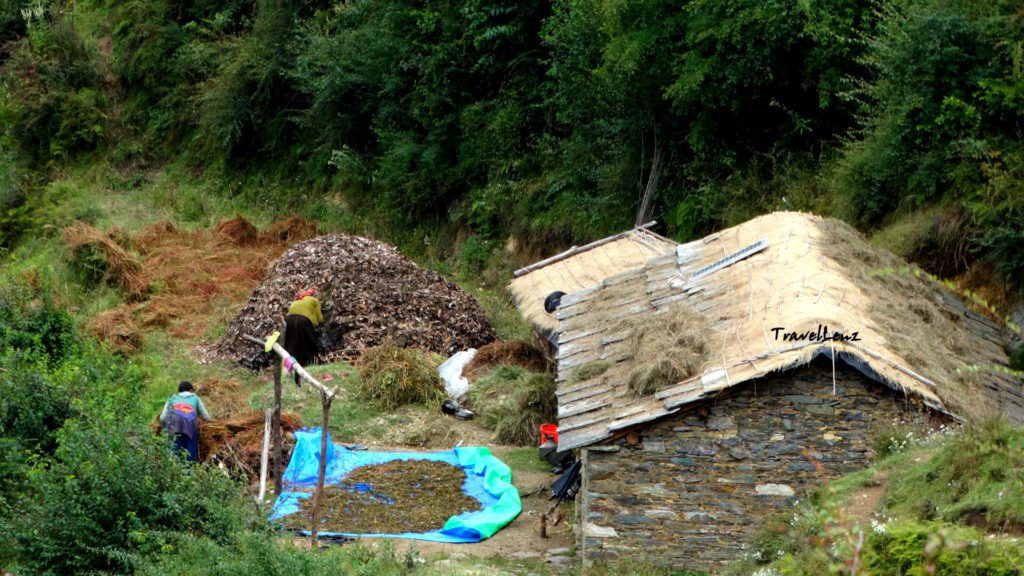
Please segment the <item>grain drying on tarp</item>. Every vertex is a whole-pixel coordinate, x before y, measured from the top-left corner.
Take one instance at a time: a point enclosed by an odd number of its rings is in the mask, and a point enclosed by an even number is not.
[[[415,347],[447,355],[471,347],[478,347],[496,339],[494,330],[476,301],[438,273],[420,267],[400,254],[394,247],[363,237],[333,234],[318,237],[295,245],[270,266],[262,284],[254,290],[248,302],[231,322],[215,349],[220,355],[237,361],[250,368],[259,368],[269,364],[271,357],[241,338],[242,333],[263,337],[278,329],[295,291],[310,287],[317,289],[322,304],[325,323],[320,329],[321,349],[320,361],[327,362],[354,357],[367,349],[389,342],[401,347]]]
[[[326,486],[321,503],[321,531],[360,534],[391,534],[428,532],[441,529],[450,517],[466,512],[480,510],[480,502],[462,491],[466,477],[464,469],[443,462],[424,460],[397,460],[380,464],[364,466],[354,470],[338,483]],[[309,529],[313,497],[300,500],[300,511],[285,518],[284,525],[296,529]]]

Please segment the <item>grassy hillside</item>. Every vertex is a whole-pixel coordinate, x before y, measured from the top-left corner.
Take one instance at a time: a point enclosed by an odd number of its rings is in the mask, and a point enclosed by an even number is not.
[[[1024,558],[1024,498],[1024,433],[996,420],[958,430],[943,430],[931,436],[915,437],[912,431],[894,430],[880,438],[892,451],[870,468],[823,486],[792,512],[765,527],[742,561],[733,566],[732,574],[786,575],[869,574],[882,576],[939,574],[974,575],[1019,575]]]
[[[268,406],[270,379],[226,362],[201,362],[198,345],[216,339],[287,239],[239,250],[212,241],[217,223],[240,215],[264,232],[283,217],[304,217],[322,231],[372,235],[453,280],[478,299],[502,339],[531,339],[531,333],[501,290],[516,266],[653,218],[660,232],[683,241],[771,210],[810,210],[847,219],[881,244],[942,278],[955,278],[1001,307],[1019,302],[1024,281],[1024,97],[1019,6],[1005,0],[841,0],[825,3],[608,1],[188,0],[0,0],[0,571],[15,574],[115,573],[346,574],[548,573],[543,560],[449,558],[424,564],[417,554],[350,546],[313,555],[272,531],[244,493],[251,488],[211,467],[193,469],[172,458],[147,426],[179,379],[207,386],[218,418]],[[830,485],[760,540],[736,574],[927,574],[1019,574],[1022,523],[1021,432],[995,424],[904,446],[873,468]],[[549,417],[550,380],[525,371],[494,370],[477,400],[490,430],[468,423],[439,427],[435,407],[374,408],[359,396],[361,378],[355,366],[322,366],[343,390],[331,426],[339,441],[419,447],[530,438],[534,419]],[[320,410],[308,397],[289,389],[286,405],[309,424]],[[657,566],[598,566],[588,574],[665,574]],[[537,473],[537,462],[522,448],[507,455],[518,472]],[[107,244],[76,243],[70,228]],[[143,298],[131,286],[142,276],[151,288]]]

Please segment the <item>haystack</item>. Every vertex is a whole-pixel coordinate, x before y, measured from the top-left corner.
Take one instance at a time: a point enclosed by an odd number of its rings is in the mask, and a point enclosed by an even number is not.
[[[244,333],[263,337],[280,328],[284,316],[295,292],[306,287],[316,288],[321,300],[325,322],[321,329],[321,361],[328,362],[357,356],[364,350],[389,342],[401,347],[413,347],[446,355],[471,347],[478,347],[495,340],[494,330],[476,301],[438,273],[421,268],[401,255],[394,247],[363,237],[332,234],[318,237],[296,245],[271,265],[262,284],[253,291],[248,302],[231,322],[213,352],[254,369],[269,365],[271,357],[239,337]]]
[[[499,365],[509,365],[518,366],[529,370],[541,372],[547,370],[547,363],[541,351],[531,344],[523,341],[515,340],[498,340],[481,347],[477,352],[472,361],[465,366],[462,375],[472,382],[486,375],[490,370]]]
[[[141,267],[138,259],[110,236],[83,222],[77,221],[62,230],[67,251],[72,264],[83,268],[88,273],[104,283],[119,289],[128,301],[141,301],[148,291],[148,285],[141,273]],[[115,232],[115,238],[121,235]]]
[[[264,413],[257,411],[252,411],[232,418],[217,420],[201,425],[199,452],[200,457],[203,461],[219,463],[234,473],[252,479],[259,473],[265,423]],[[281,465],[287,464],[294,443],[288,433],[293,432],[301,427],[301,420],[298,415],[290,413],[281,413],[281,424],[284,435],[285,456]],[[270,466],[273,467],[273,451],[270,452]]]
[[[437,405],[445,398],[445,389],[437,370],[437,365],[427,353],[415,349],[401,348],[391,344],[386,344],[367,351],[360,360],[360,375],[358,392],[361,399],[380,409],[393,410],[406,404],[432,404]]]
[[[236,244],[240,246],[247,246],[255,243],[258,239],[258,232],[255,226],[244,218],[237,216],[235,218],[223,220],[215,227],[214,232],[230,239]]]
[[[623,321],[619,329],[628,332],[627,340],[630,344],[634,364],[626,379],[629,388],[638,396],[644,396],[700,373],[706,360],[709,347],[705,334],[707,330],[706,321],[686,302],[676,302],[662,314],[648,318],[634,318]],[[583,365],[572,374],[582,381],[587,374]],[[597,376],[605,371],[598,371],[590,364]]]
[[[311,239],[319,235],[319,230],[316,224],[309,220],[296,216],[291,216],[281,220],[277,221],[272,224],[270,229],[263,234],[264,238],[271,241],[291,244]]]
[[[539,425],[554,421],[557,410],[554,379],[551,374],[532,372],[516,366],[500,365],[472,386],[469,392],[469,404],[480,416],[479,420],[484,427],[493,431],[495,442],[507,445],[536,445],[539,438]]]
[[[121,306],[101,313],[93,317],[88,323],[88,331],[106,346],[114,350],[130,355],[138,351],[142,345],[142,337],[140,328],[133,316],[131,307]]]

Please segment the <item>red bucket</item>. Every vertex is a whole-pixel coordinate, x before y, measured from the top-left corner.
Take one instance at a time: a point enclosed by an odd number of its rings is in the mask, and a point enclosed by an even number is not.
[[[547,423],[540,426],[540,444],[543,445],[548,440],[552,440],[556,445],[558,442],[558,427],[554,424]]]

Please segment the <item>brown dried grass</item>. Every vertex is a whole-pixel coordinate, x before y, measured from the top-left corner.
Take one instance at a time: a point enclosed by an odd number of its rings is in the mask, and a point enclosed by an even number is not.
[[[625,330],[635,362],[626,379],[629,389],[638,396],[644,396],[698,374],[703,368],[709,352],[709,345],[706,339],[707,327],[705,319],[686,302],[677,302],[658,315],[627,319],[620,324],[620,330]]]
[[[232,418],[203,423],[200,429],[199,454],[203,461],[219,463],[237,475],[252,479],[259,473],[264,431],[264,413],[259,411],[251,411]],[[285,462],[290,452],[292,442],[287,434],[301,427],[301,420],[296,413],[281,413],[281,426],[286,439]],[[273,461],[273,451],[268,462],[272,466]]]
[[[215,227],[214,232],[230,239],[236,244],[240,246],[248,246],[257,242],[259,234],[255,226],[242,217],[236,216],[235,218],[223,220]]]
[[[206,377],[195,382],[196,393],[204,399],[204,403],[213,415],[227,415],[239,413],[249,408],[246,391],[241,383],[232,379],[223,379],[212,377]]]
[[[893,254],[869,245],[856,230],[841,221],[829,219],[824,222],[823,231],[828,240],[823,247],[828,257],[840,262],[865,293],[872,295],[868,304],[869,316],[878,324],[877,329],[886,339],[891,347],[910,367],[942,385],[941,397],[954,411],[971,419],[977,419],[997,411],[993,402],[976,393],[983,384],[980,376],[974,372],[957,370],[960,366],[971,363],[974,352],[956,315],[945,301],[944,290],[938,284],[918,275],[896,271],[906,264]]]
[[[292,244],[313,238],[320,234],[318,227],[314,222],[297,216],[291,216],[281,220],[277,221],[272,224],[269,230],[261,235],[264,241]]]
[[[88,331],[109,348],[130,355],[135,353],[142,347],[142,336],[140,327],[133,316],[132,307],[128,306],[121,306],[101,313],[93,317],[88,323]]]
[[[69,258],[73,261],[93,258],[97,257],[102,260],[102,282],[119,289],[127,301],[132,302],[142,301],[148,291],[148,284],[142,274],[141,265],[136,257],[108,235],[83,222],[78,221],[63,229],[63,236]]]
[[[547,363],[541,351],[528,342],[517,340],[499,340],[483,346],[479,349],[471,362],[466,365],[462,375],[472,382],[487,375],[496,365],[514,365],[533,371],[542,372],[547,371]]]
[[[245,230],[252,225],[239,218],[224,221],[214,230],[185,231],[166,223],[158,223],[146,229],[135,238],[145,256],[142,265],[150,281],[160,287],[142,309],[142,326],[166,329],[173,337],[181,339],[196,339],[208,331],[217,321],[219,308],[236,307],[245,301],[251,291],[262,278],[269,262],[284,250],[284,245],[261,241]],[[237,232],[242,242],[231,236]]]

